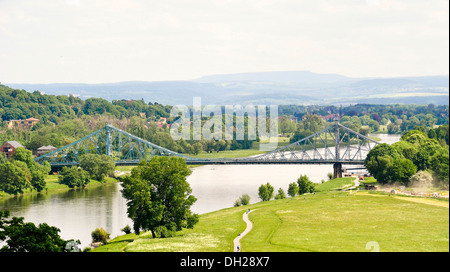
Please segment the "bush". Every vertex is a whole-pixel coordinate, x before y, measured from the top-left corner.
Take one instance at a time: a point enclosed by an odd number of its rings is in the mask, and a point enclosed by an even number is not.
[[[237,207],[243,205],[248,205],[250,202],[250,196],[247,194],[243,194],[245,195],[242,195],[239,199],[235,201],[234,206],[235,207]]]
[[[130,234],[131,232],[131,227],[128,225],[125,226],[125,227],[120,230],[122,231],[126,234]]]
[[[109,239],[110,234],[106,232],[107,231],[102,228],[96,228],[91,234],[93,243],[97,242],[101,242],[104,244],[106,244],[108,239]]]
[[[279,188],[277,195],[276,194],[275,199],[282,199],[286,198],[286,196],[284,190],[281,188]]]

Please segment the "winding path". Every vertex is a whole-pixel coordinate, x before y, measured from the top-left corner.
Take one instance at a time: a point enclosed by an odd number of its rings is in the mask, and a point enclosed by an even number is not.
[[[253,210],[249,211],[251,212],[244,212],[243,216],[243,220],[246,222],[247,226],[245,230],[238,236],[233,240],[234,246],[234,252],[238,252],[241,250],[240,245],[240,239],[244,237],[252,228],[253,226],[252,222],[248,219],[248,215],[249,213],[255,211]],[[239,246],[239,251],[238,249]]]

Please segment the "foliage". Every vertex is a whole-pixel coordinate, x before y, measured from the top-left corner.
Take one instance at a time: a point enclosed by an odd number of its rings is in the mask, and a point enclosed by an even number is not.
[[[95,230],[91,232],[92,242],[101,242],[104,244],[106,244],[110,236],[110,235],[107,231],[102,228],[96,228]]]
[[[90,176],[88,172],[76,166],[72,166],[70,167],[63,167],[58,178],[59,182],[66,185],[70,188],[79,188],[83,187],[84,188],[90,181]]]
[[[370,151],[366,157],[364,164],[366,168],[381,184],[385,184],[391,180],[391,169],[393,166],[395,160],[400,158],[398,151],[388,144],[384,143],[376,146],[372,149]]]
[[[443,187],[448,189],[449,185],[449,150],[448,145],[446,148],[444,147],[437,152],[430,158],[431,170],[434,172],[437,182],[441,184]]]
[[[288,195],[292,197],[295,197],[298,193],[299,189],[297,183],[293,182],[289,184],[288,191]]]
[[[236,200],[234,204],[235,207],[243,205],[247,205],[250,204],[250,196],[247,194],[245,194],[243,195]]]
[[[186,178],[191,172],[183,158],[173,157],[154,157],[147,163],[144,161],[132,170],[131,175],[124,178],[122,184],[123,188],[122,192],[127,201],[127,207],[128,216],[134,221],[133,229],[137,235],[140,229],[147,230],[151,230],[153,236],[155,239],[157,227],[162,226],[171,231],[178,231],[184,228],[192,228],[198,221],[198,215],[191,212],[190,208],[196,200],[192,193],[189,183],[187,183]]]
[[[282,199],[286,198],[286,196],[284,190],[281,188],[279,188],[277,195],[276,194],[275,199]]]
[[[305,175],[300,175],[300,176],[297,181],[298,186],[299,190],[298,189],[298,194],[312,193],[315,192],[315,186],[313,182]]]
[[[21,147],[18,147],[15,151],[11,159],[16,161],[20,161],[25,163],[31,175],[31,186],[39,192],[40,192],[46,188],[45,177],[50,172],[51,168],[49,163],[47,162],[41,165],[35,162],[32,155],[32,152]]]
[[[13,195],[23,194],[26,189],[31,188],[31,175],[25,163],[21,161],[17,161],[11,160],[13,161],[8,161],[4,163],[0,164],[0,190]]]
[[[268,201],[273,197],[274,187],[268,183],[260,186],[258,190],[258,194],[261,200],[264,201]]]
[[[85,154],[80,157],[79,164],[81,168],[85,170],[96,180],[101,181],[108,175],[112,175],[115,168],[115,164],[112,158],[105,154],[100,155],[94,154]]]
[[[126,234],[130,234],[131,232],[131,227],[128,225],[125,226],[125,227],[120,230],[122,231]]]
[[[67,251],[66,247],[67,241],[60,238],[59,234],[60,230],[54,226],[50,226],[45,223],[40,224],[37,226],[33,223],[23,223],[24,217],[14,217],[10,220],[6,220],[9,216],[9,211],[4,212],[0,211],[0,241],[4,241],[7,243],[0,250],[0,252],[63,252]]]
[[[417,172],[417,168],[411,160],[404,158],[400,158],[396,160],[395,159],[391,170],[391,181],[395,182],[399,182],[404,185],[408,185],[410,178]]]
[[[407,186],[410,181],[417,182],[420,176],[413,177],[419,171],[423,177],[423,171],[428,171],[433,173],[434,178],[436,185],[443,187],[448,187],[449,181],[449,168],[448,164],[449,158],[449,147],[444,141],[438,142],[436,137],[430,139],[422,127],[417,129],[409,131],[402,136],[400,141],[391,145],[385,144],[378,145],[369,152],[364,163],[369,172],[377,179],[377,181],[383,184],[391,182],[399,182]],[[443,130],[438,129],[437,131],[444,131],[441,135],[445,136],[445,127]],[[429,135],[436,136],[435,132]]]

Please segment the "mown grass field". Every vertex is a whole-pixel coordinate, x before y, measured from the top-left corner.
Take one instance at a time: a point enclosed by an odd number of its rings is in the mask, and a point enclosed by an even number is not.
[[[336,179],[320,185],[320,192],[296,197],[257,203],[246,206],[236,207],[201,215],[199,223],[191,230],[182,230],[174,238],[153,239],[150,233],[132,234],[121,236],[111,240],[109,244],[96,248],[93,252],[110,251],[149,252],[153,251],[164,252],[180,251],[185,252],[228,252],[233,250],[233,239],[246,228],[241,216],[248,208],[255,210],[248,216],[253,223],[253,229],[241,241],[241,250],[249,252],[286,252],[290,251],[301,252],[305,251],[336,252],[360,252],[369,251],[369,244],[377,243],[380,251],[395,252],[449,251],[449,214],[448,201],[429,199],[422,201],[413,201],[400,197],[370,193],[366,191],[349,193],[335,190],[353,183],[351,179]]]

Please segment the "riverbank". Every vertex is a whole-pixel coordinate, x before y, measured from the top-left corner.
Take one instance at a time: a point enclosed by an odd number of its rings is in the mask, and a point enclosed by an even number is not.
[[[373,194],[367,190],[340,191],[343,182],[345,187],[355,179],[344,182],[340,178],[317,186],[324,188],[315,194],[307,194],[291,198],[254,203],[250,205],[230,208],[200,215],[200,221],[193,229],[179,231],[175,237],[153,239],[150,232],[123,235],[115,238],[105,245],[93,250],[97,252],[233,252],[233,241],[239,233],[245,230],[246,224],[242,219],[242,214],[248,209],[255,210],[248,216],[254,227],[240,242],[242,251],[253,252],[320,251],[324,252],[341,251],[367,251],[366,246],[369,242],[377,243],[381,251],[449,251],[449,206],[430,205],[429,201],[440,201],[429,198],[427,202],[415,202],[387,195]]]
[[[59,183],[58,176],[60,176],[56,174],[51,174],[53,175],[48,175],[45,179],[46,185],[48,187],[41,192],[38,192],[34,190],[28,189],[22,194],[18,195],[11,195],[4,192],[0,191],[0,199],[4,199],[12,197],[20,196],[35,195],[43,193],[50,193],[74,190],[73,188],[70,188],[66,185]],[[120,181],[115,178],[111,177],[106,177],[102,182],[92,179],[90,181],[86,186],[85,189],[94,188],[106,184],[113,183],[117,183]]]

